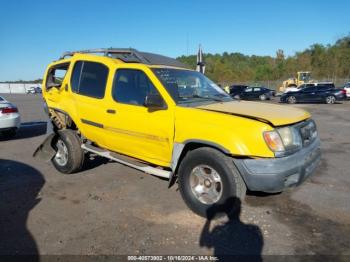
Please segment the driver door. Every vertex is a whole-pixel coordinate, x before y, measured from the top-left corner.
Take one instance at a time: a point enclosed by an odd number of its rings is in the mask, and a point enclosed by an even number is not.
[[[116,71],[112,88],[112,96],[107,106],[105,121],[103,124],[108,138],[109,148],[117,152],[163,166],[170,166],[172,151],[174,132],[174,113],[172,109],[168,108],[152,108],[144,106],[147,95],[152,94],[160,94],[155,86],[145,72],[139,69],[119,68]]]

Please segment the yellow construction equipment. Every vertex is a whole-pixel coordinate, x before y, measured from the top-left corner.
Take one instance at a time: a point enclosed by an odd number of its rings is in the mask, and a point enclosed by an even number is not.
[[[311,77],[311,72],[307,71],[300,71],[298,72],[297,73],[297,77],[290,78],[284,81],[283,82],[281,87],[279,87],[279,91],[281,92],[285,92],[286,88],[291,87],[298,87],[303,84],[312,82]]]

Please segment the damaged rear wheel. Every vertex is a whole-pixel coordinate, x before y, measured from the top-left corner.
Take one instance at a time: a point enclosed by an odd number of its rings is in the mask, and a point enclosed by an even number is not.
[[[56,153],[52,160],[53,164],[58,171],[65,174],[70,174],[79,171],[82,167],[84,160],[84,153],[81,147],[81,142],[75,131],[66,129],[68,130],[64,130],[58,131],[58,136],[54,144],[54,148],[56,151]]]

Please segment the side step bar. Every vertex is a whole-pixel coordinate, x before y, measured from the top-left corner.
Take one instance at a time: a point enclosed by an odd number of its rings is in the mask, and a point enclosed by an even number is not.
[[[169,179],[171,175],[171,171],[168,171],[152,167],[141,162],[133,161],[135,163],[130,163],[132,162],[125,159],[130,159],[131,161],[131,158],[106,150],[93,146],[89,144],[83,144],[82,143],[81,148],[85,150],[106,158],[110,159],[117,162],[128,166],[144,172],[153,175]]]

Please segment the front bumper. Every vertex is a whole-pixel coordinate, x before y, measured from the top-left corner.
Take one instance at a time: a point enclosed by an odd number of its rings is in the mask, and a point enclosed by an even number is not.
[[[313,143],[297,152],[292,155],[280,158],[266,159],[234,159],[234,162],[241,174],[249,190],[254,191],[271,192],[269,193],[280,192],[289,187],[300,185],[304,181],[313,174],[321,159],[320,142],[318,137]]]

